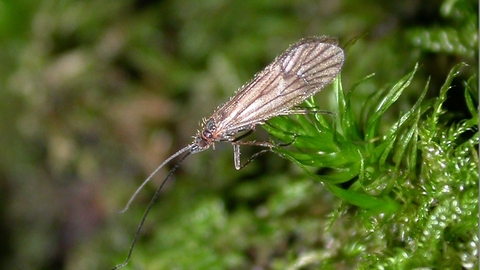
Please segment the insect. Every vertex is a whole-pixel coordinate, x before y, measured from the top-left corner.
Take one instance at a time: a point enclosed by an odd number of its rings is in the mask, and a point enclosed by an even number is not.
[[[126,211],[138,193],[151,179],[157,172],[173,159],[185,153],[181,159],[169,172],[152,199],[140,223],[126,259],[122,264],[117,265],[114,269],[124,267],[130,259],[134,247],[147,215],[165,183],[187,156],[203,151],[215,146],[215,143],[224,141],[232,144],[234,151],[234,165],[237,170],[242,168],[240,160],[240,145],[257,145],[272,148],[274,144],[267,142],[240,141],[244,136],[235,137],[241,132],[251,133],[256,126],[263,124],[269,119],[276,116],[307,113],[307,110],[296,107],[308,98],[314,95],[335,79],[342,68],[345,57],[343,49],[338,45],[337,39],[326,36],[304,38],[290,47],[263,70],[256,74],[250,82],[243,86],[225,103],[217,108],[209,118],[203,120],[203,126],[194,138],[193,142],[177,152],[164,161],[142,184],[135,192],[122,212]]]

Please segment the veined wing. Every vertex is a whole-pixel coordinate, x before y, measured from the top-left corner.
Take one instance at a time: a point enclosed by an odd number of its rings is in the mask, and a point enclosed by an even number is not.
[[[293,106],[298,105],[333,81],[340,71],[344,60],[344,52],[338,45],[337,40],[329,37],[313,37],[304,39],[293,45],[285,52],[277,57],[274,61],[262,71],[255,75],[254,79],[243,87],[227,102],[216,110],[211,117],[215,120],[217,130],[222,130],[226,132],[235,132],[264,122],[270,118],[279,115],[286,114]]]

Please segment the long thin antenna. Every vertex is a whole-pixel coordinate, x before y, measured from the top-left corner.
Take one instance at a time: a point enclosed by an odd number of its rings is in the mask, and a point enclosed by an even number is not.
[[[147,216],[153,205],[159,196],[161,190],[167,181],[174,172],[178,169],[181,164],[185,159],[185,158],[191,154],[191,152],[187,152],[174,166],[169,172],[159,187],[156,191],[147,208],[143,216],[135,235],[131,245],[127,256],[124,262],[115,266],[112,270],[114,270],[125,267],[129,261],[135,245],[139,237],[140,233],[142,229]],[[187,146],[176,153],[171,157],[167,160],[170,160],[175,157],[189,149],[190,146]],[[150,178],[158,169],[149,177]],[[164,164],[158,167],[161,168]],[[143,182],[146,183],[147,181]]]
[[[123,213],[127,211],[129,208],[131,204],[138,194],[143,188],[153,177],[153,176],[169,162],[176,157],[185,152],[189,150],[191,150],[192,145],[187,145],[187,146],[178,151],[167,159],[153,171],[150,175],[139,187],[133,194],[123,210],[119,211],[119,213]]]

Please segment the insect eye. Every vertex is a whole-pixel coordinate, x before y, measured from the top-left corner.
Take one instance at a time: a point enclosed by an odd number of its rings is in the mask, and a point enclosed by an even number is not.
[[[208,138],[209,139],[213,137],[212,132],[206,128],[202,133],[202,137],[204,138]]]
[[[214,121],[212,120],[214,119],[210,119],[207,123],[206,126],[206,130],[209,130],[207,131],[212,132],[216,130],[216,126]]]

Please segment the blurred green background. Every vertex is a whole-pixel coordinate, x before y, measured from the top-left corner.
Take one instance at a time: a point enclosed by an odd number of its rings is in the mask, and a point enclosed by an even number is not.
[[[417,61],[421,65],[413,83],[385,120],[387,127],[412,106],[418,98],[427,78],[431,77],[429,97],[434,97],[453,65],[462,61],[468,63],[459,80],[478,72],[478,3],[474,1],[285,1],[171,0],[157,1],[103,0],[75,1],[71,0],[45,1],[0,1],[0,240],[0,269],[109,269],[124,260],[138,224],[150,199],[171,165],[160,172],[135,200],[130,210],[123,214],[118,214],[140,183],[166,158],[190,142],[201,121],[288,46],[305,36],[328,35],[337,37],[343,46],[356,37],[365,35],[349,48],[341,78],[346,90],[369,74],[376,73],[375,77],[362,84],[352,97],[353,106],[360,108],[367,96],[386,84],[396,80],[412,70]],[[309,251],[327,248],[324,256],[337,257],[336,269],[353,269],[358,261],[354,258],[364,252],[348,240],[356,234],[354,222],[347,217],[336,220],[333,231],[326,232],[325,215],[341,203],[319,183],[313,181],[294,165],[272,153],[261,156],[243,170],[234,171],[232,146],[218,143],[214,149],[189,157],[170,180],[150,213],[128,269],[309,269]],[[316,97],[321,109],[332,110],[334,96],[329,86]],[[463,93],[454,94],[446,106],[460,115],[464,112]],[[242,151],[243,161],[260,149],[245,146]],[[252,138],[269,138],[260,128]]]

